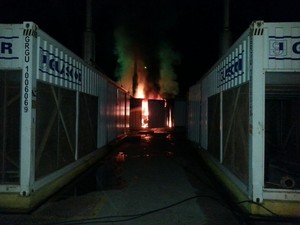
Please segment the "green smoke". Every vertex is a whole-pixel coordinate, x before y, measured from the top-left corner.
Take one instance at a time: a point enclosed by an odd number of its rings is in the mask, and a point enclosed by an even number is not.
[[[117,28],[119,29],[116,29],[114,34],[116,43],[115,48],[115,53],[118,57],[117,62],[118,64],[116,70],[116,77],[120,85],[121,85],[130,92],[132,89],[132,83],[134,71],[134,54],[132,50],[132,45],[131,41],[128,37],[125,30],[121,27]]]
[[[180,57],[178,53],[174,52],[170,46],[170,45],[165,42],[164,41],[161,45],[159,54],[160,62],[160,81],[159,79],[160,93],[161,97],[166,98],[173,98],[178,94],[179,90],[178,84],[176,80],[177,76],[174,71],[174,65],[178,64],[180,61]]]
[[[158,95],[163,98],[174,98],[179,92],[178,84],[176,80],[176,75],[174,71],[174,67],[180,60],[178,53],[174,52],[168,43],[160,41],[152,36],[148,36],[142,35],[135,30],[131,33],[129,28],[125,26],[115,29],[115,38],[116,44],[115,53],[118,58],[118,66],[116,70],[116,76],[120,85],[121,85],[133,94],[135,92],[133,89],[134,75],[137,75],[137,83],[143,81],[144,93],[145,97],[158,97]]]

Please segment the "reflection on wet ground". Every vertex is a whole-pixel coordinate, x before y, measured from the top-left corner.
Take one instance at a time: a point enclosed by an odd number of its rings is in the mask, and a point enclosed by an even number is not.
[[[129,143],[131,147],[123,151],[128,151],[129,155],[125,153],[129,160],[130,159],[137,159],[144,158],[149,159],[155,157],[173,157],[175,154],[173,146],[176,144],[173,141],[173,139],[172,134],[168,133],[164,133],[160,130],[157,131],[159,132],[145,132],[147,131],[142,132],[137,136],[140,137],[135,139],[129,137]],[[162,144],[162,140],[167,143]],[[134,143],[134,142],[138,140],[138,142]],[[126,149],[127,145],[125,145]]]

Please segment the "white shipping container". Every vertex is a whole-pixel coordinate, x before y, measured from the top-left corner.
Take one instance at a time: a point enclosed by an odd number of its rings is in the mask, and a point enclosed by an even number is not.
[[[129,97],[128,92],[117,85],[103,74],[87,64],[83,60],[45,33],[33,22],[25,22],[21,24],[0,24],[0,102],[2,106],[0,113],[1,139],[1,161],[0,200],[0,207],[24,210],[28,210],[33,207],[48,196],[102,156],[106,151],[103,147],[118,137],[125,134],[129,128]],[[13,203],[15,195],[3,197],[7,193],[18,195],[20,204]],[[38,192],[43,194],[34,194]]]
[[[287,216],[299,216],[300,190],[299,168],[300,164],[299,146],[300,136],[299,126],[300,76],[300,22],[270,23],[255,21],[251,25],[200,81],[189,89],[188,138],[200,146],[200,152],[208,157],[210,164],[220,174],[219,178],[225,183],[231,183],[231,190],[240,201],[247,200],[254,202],[243,205],[251,214],[261,214],[265,215],[269,213],[262,207],[254,207],[255,204],[262,204],[276,214]],[[277,204],[286,209],[281,211]]]

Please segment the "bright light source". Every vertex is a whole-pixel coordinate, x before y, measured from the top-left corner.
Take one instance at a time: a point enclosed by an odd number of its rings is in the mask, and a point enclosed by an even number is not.
[[[172,128],[173,127],[172,116],[172,112],[171,108],[169,108],[167,120],[167,127]]]
[[[142,122],[142,128],[148,128],[149,114],[148,104],[148,100],[147,99],[143,99],[142,102],[142,119],[141,124]]]

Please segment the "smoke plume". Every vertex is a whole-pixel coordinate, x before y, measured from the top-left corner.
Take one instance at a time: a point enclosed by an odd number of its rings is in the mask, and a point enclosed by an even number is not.
[[[118,66],[116,70],[116,76],[119,83],[122,86],[129,91],[132,92],[133,88],[133,84],[134,68],[135,59],[132,47],[130,40],[127,36],[125,30],[121,28],[119,28],[115,30],[115,39],[116,43],[115,54],[116,54],[118,58],[117,60]]]
[[[176,75],[173,67],[178,63],[180,58],[178,54],[172,50],[171,46],[164,41],[147,47],[147,42],[143,43],[139,42],[133,37],[131,37],[124,27],[120,27],[115,30],[115,36],[116,46],[115,53],[118,58],[118,66],[116,72],[116,74],[119,84],[129,91],[136,97],[155,98],[161,97],[164,98],[174,98],[178,93],[178,84],[176,80]],[[142,88],[142,93],[140,93]]]
[[[161,46],[159,54],[160,60],[160,81],[159,79],[160,93],[161,97],[166,98],[173,98],[177,95],[179,91],[178,84],[176,80],[177,77],[174,70],[173,66],[179,63],[180,59],[179,55],[172,50],[172,49],[167,43],[163,42]]]

